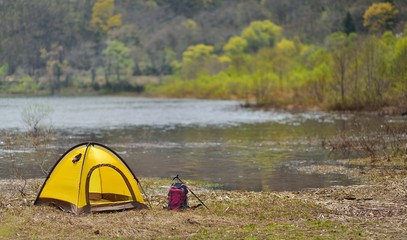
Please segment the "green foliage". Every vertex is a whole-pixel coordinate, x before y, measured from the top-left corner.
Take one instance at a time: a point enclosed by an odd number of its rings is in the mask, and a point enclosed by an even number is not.
[[[406,17],[403,10],[407,7],[407,1],[397,0],[374,4],[370,1],[346,1],[339,4],[335,1],[322,2],[296,1],[197,0],[117,0],[74,1],[40,0],[35,1],[21,0],[16,1],[1,1],[0,16],[0,85],[2,93],[22,94],[40,91],[44,93],[72,92],[69,88],[81,88],[79,92],[111,88],[115,90],[128,89],[135,75],[150,75],[156,78],[177,80],[160,82],[169,84],[161,87],[151,87],[152,91],[163,95],[214,98],[242,99],[268,105],[315,105],[337,109],[350,109],[377,108],[394,104],[404,105],[406,101],[406,46],[407,26],[404,26],[404,35],[401,34]],[[364,20],[369,32],[363,30]],[[384,32],[390,29],[394,32]]]
[[[376,33],[378,32],[382,32],[386,30],[391,30],[395,24],[399,11],[395,8],[393,4],[386,2],[382,3],[373,3],[365,12],[363,16],[364,20],[363,25],[368,28],[370,32]]]
[[[50,90],[51,94],[55,94],[54,93],[59,91],[60,89],[61,82],[61,78],[68,66],[67,62],[64,58],[64,51],[63,47],[56,44],[52,44],[51,48],[48,52],[45,48],[40,49],[41,57],[45,62],[46,60],[46,68],[48,75],[48,83]]]
[[[357,32],[356,31],[356,27],[352,16],[350,12],[347,12],[346,16],[343,23],[343,28],[345,33],[349,35],[351,33]]]
[[[153,64],[149,55],[145,54],[144,54],[138,64],[138,67],[141,72],[147,75],[149,75],[153,68]]]
[[[182,76],[186,79],[192,79],[198,76],[198,74],[208,74],[209,70],[208,68],[211,64],[211,60],[217,61],[212,57],[214,57],[213,52],[215,47],[202,44],[191,46],[183,53],[182,68],[181,66]]]
[[[349,48],[349,40],[348,36],[344,33],[338,32],[339,33],[334,33],[327,37],[327,45],[329,49],[331,54],[332,60],[331,70],[333,74],[333,88],[335,95],[334,101],[341,105],[346,105],[347,85],[348,87],[347,81],[347,77],[349,61],[350,58],[349,55],[351,53]]]
[[[5,77],[8,73],[8,71],[9,67],[7,63],[3,65],[0,67],[0,78]]]
[[[26,75],[20,79],[20,80],[15,83],[11,83],[9,87],[9,92],[16,94],[35,94],[39,90],[39,86],[38,85],[30,76]]]
[[[268,20],[262,21],[255,21],[251,23],[248,27],[243,30],[241,36],[247,43],[246,52],[254,52],[258,51],[261,47],[273,47],[278,40],[281,34],[281,27]]]
[[[241,54],[247,49],[248,45],[247,41],[243,38],[239,36],[234,36],[230,38],[228,42],[224,45],[223,50],[227,55],[232,55],[230,56]]]
[[[115,80],[112,85],[122,86],[124,81],[123,77],[128,77],[131,73],[132,68],[134,63],[129,54],[129,49],[120,41],[113,40],[109,41],[107,46],[103,53],[105,57],[105,69],[106,73],[105,73],[107,85],[111,84],[110,77],[111,75],[115,75]]]
[[[190,79],[194,81],[185,81],[179,80],[169,83],[162,93],[169,92],[169,96],[178,97],[184,96],[206,98],[236,98],[248,101],[254,100],[258,105],[272,105],[276,106],[287,105],[318,106],[331,109],[353,109],[370,108],[374,109],[396,103],[400,98],[405,104],[406,100],[406,69],[405,65],[407,53],[406,44],[406,37],[396,38],[390,32],[386,33],[380,38],[372,36],[368,37],[362,37],[352,33],[348,34],[337,31],[326,38],[325,47],[313,45],[307,45],[297,40],[282,38],[272,46],[267,45],[260,48],[255,53],[242,51],[246,41],[242,36],[233,36],[223,47],[223,55],[215,55],[212,47],[204,45],[197,45],[188,49],[184,54],[183,70],[189,69],[194,75]],[[210,62],[216,60],[216,64],[224,63],[223,67],[213,74],[209,74],[208,67]]]
[[[188,64],[194,61],[199,61],[204,60],[211,56],[212,53],[214,49],[213,46],[210,46],[202,44],[197,44],[199,45],[191,46],[183,53],[183,63]]]
[[[94,5],[92,11],[91,25],[95,32],[99,33],[103,35],[107,34],[113,28],[121,26],[122,22],[121,19],[121,14],[116,14],[114,13],[115,5],[114,0],[97,0]]]
[[[163,6],[173,12],[179,15],[184,15],[189,17],[206,8],[209,8],[217,5],[224,1],[225,0],[155,0],[159,5]]]
[[[394,81],[393,82],[394,85],[392,87],[395,93],[400,96],[401,99],[407,99],[407,43],[407,36],[403,37],[405,38],[397,39],[396,43],[395,44],[394,51],[394,55],[391,63],[390,63],[392,67],[392,72]]]

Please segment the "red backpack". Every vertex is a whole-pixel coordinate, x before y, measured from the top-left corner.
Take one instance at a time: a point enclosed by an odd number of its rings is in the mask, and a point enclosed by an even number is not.
[[[168,192],[168,200],[167,209],[171,210],[175,210],[189,208],[187,201],[188,200],[187,198],[188,190],[186,185],[182,183],[177,182],[172,184]]]

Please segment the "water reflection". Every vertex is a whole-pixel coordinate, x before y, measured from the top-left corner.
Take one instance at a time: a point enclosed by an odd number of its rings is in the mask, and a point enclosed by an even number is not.
[[[342,132],[358,131],[358,124],[372,125],[373,129],[388,120],[383,118],[372,118],[368,116],[339,115],[323,113],[306,113],[294,114],[281,112],[259,112],[237,108],[238,103],[230,101],[170,100],[152,100],[128,98],[42,98],[33,100],[46,102],[56,108],[52,121],[55,127],[53,139],[50,143],[34,150],[28,146],[24,149],[6,150],[4,143],[0,149],[0,178],[6,178],[18,175],[29,178],[34,177],[44,177],[45,171],[54,164],[59,157],[72,146],[82,142],[92,141],[99,142],[111,148],[124,158],[138,177],[162,177],[170,179],[177,174],[185,178],[217,182],[227,189],[266,191],[300,190],[305,188],[352,184],[353,182],[342,175],[329,175],[307,174],[296,171],[298,167],[323,162],[333,162],[334,157],[321,147],[321,141]],[[6,120],[0,118],[0,122],[19,119],[15,111],[8,111],[9,107],[18,108],[24,105],[27,99],[8,99],[11,103],[1,105],[0,113],[9,115]],[[22,128],[15,122],[2,125],[4,130]],[[64,104],[66,108],[61,109]]]
[[[273,126],[269,124],[260,124],[226,127],[178,127],[173,129],[149,128],[132,128],[108,130],[102,130],[95,134],[85,131],[80,134],[70,135],[69,131],[58,133],[57,141],[46,149],[39,149],[34,152],[15,153],[15,159],[24,159],[24,163],[21,167],[26,177],[46,176],[40,166],[50,166],[71,146],[79,142],[92,141],[104,143],[123,157],[136,174],[140,177],[163,177],[168,179],[177,174],[185,178],[213,181],[223,185],[224,189],[234,189],[260,191],[283,190],[298,190],[310,187],[319,187],[340,184],[349,184],[353,182],[340,175],[328,175],[330,176],[304,174],[296,171],[296,167],[300,162],[300,166],[329,159],[328,153],[319,146],[308,142],[308,137],[296,137],[294,142],[292,135],[274,134],[285,129],[279,128],[280,124]],[[274,133],[271,135],[267,128]],[[290,128],[293,133],[297,131]],[[298,126],[294,128],[302,128]]]

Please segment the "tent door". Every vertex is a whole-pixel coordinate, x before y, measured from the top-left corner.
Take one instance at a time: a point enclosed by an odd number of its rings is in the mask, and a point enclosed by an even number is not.
[[[122,203],[131,202],[135,200],[135,196],[130,184],[128,180],[124,174],[118,168],[113,165],[109,164],[101,164],[93,167],[89,172],[87,177],[86,186],[86,201],[88,206],[102,205],[107,204],[115,204]]]

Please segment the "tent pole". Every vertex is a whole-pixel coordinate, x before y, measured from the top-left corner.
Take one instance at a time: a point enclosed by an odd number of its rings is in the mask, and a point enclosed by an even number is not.
[[[139,180],[136,178],[136,180],[139,186],[142,191],[142,192],[145,196],[150,207],[151,210],[152,208],[152,206],[148,196],[147,195],[144,190]]]

